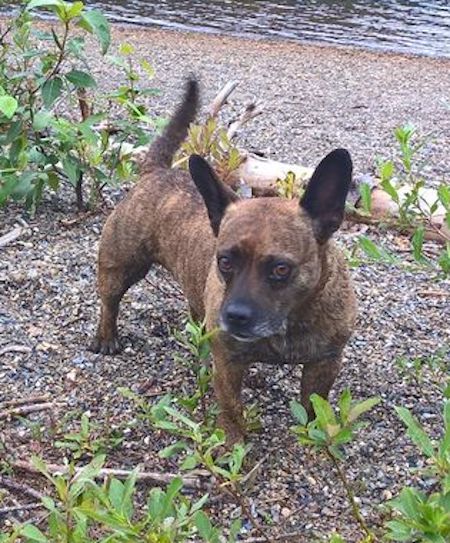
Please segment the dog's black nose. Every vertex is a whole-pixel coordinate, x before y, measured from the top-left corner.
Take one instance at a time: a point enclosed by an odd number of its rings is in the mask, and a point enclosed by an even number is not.
[[[233,301],[228,304],[224,310],[223,316],[226,322],[233,328],[243,328],[247,326],[251,321],[253,316],[253,312],[251,307],[247,304],[240,301]]]

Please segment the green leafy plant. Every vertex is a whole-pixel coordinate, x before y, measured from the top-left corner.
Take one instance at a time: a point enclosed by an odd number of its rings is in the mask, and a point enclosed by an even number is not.
[[[118,446],[123,441],[123,437],[120,432],[104,428],[99,432],[99,425],[91,422],[89,416],[84,412],[81,417],[79,431],[64,434],[63,439],[55,441],[55,447],[70,451],[71,457],[75,460],[86,457],[91,458],[96,456]]]
[[[360,417],[379,403],[380,398],[372,398],[359,402],[352,402],[351,391],[345,390],[338,401],[339,412],[335,413],[329,402],[316,394],[311,395],[310,399],[315,413],[315,419],[309,423],[305,408],[299,403],[295,401],[291,401],[291,412],[299,424],[291,428],[296,436],[300,445],[310,447],[326,456],[333,466],[344,488],[355,519],[366,537],[364,541],[368,543],[376,541],[376,536],[367,524],[360,510],[351,485],[343,468],[344,452],[343,446],[353,440],[355,432],[361,427]]]
[[[110,48],[110,26],[101,12],[87,9],[81,1],[67,2],[63,0],[31,0],[23,8],[4,33],[0,45],[0,141],[3,151],[0,157],[0,205],[10,199],[23,202],[33,210],[38,206],[46,189],[57,191],[62,183],[74,189],[78,210],[86,208],[85,193],[88,193],[88,205],[93,206],[105,185],[114,184],[131,177],[134,169],[131,153],[135,146],[148,141],[142,125],[154,127],[155,123],[146,113],[143,105],[136,103],[139,97],[154,90],[140,89],[137,84],[139,78],[129,58],[130,49],[122,46],[116,63],[123,67],[127,83],[106,97],[99,91],[96,80],[89,68],[86,37],[91,34],[96,37],[104,56]],[[56,18],[56,23],[47,23],[44,30],[36,23],[35,12],[42,9],[50,10]],[[112,103],[118,106],[117,120],[113,120],[109,117]],[[150,66],[142,65],[143,69],[152,75]],[[125,142],[132,146],[126,149]]]
[[[35,457],[32,462],[53,486],[55,497],[43,497],[42,502],[47,512],[45,527],[38,527],[32,524],[17,526],[12,533],[0,536],[1,543],[12,543],[16,541],[23,541],[27,543],[93,543],[101,540],[94,534],[103,534],[101,541],[105,541],[129,543],[145,541],[151,543],[180,543],[192,540],[192,536],[200,536],[202,540],[211,543],[217,543],[224,540],[220,530],[212,524],[203,509],[208,500],[207,494],[194,502],[182,494],[183,484],[180,478],[173,479],[166,489],[153,488],[148,495],[145,508],[135,508],[137,471],[133,471],[124,482],[112,477],[100,485],[96,482],[105,461],[105,456],[98,456],[77,472],[72,465],[67,474],[55,476],[51,474],[43,461]],[[230,532],[229,543],[233,543],[240,528],[235,522]]]
[[[399,417],[406,426],[408,435],[421,452],[427,459],[427,466],[423,473],[434,482],[434,490],[427,493],[413,488],[405,488],[400,492],[399,496],[390,502],[390,506],[396,515],[395,519],[387,523],[387,537],[394,541],[446,543],[450,536],[450,400],[445,400],[443,411],[444,433],[440,441],[433,441],[418,421],[409,410],[403,407],[396,407],[396,411]]]
[[[302,191],[299,183],[294,172],[288,172],[284,179],[276,179],[276,186],[277,192],[279,196],[284,198],[291,199],[300,197]]]
[[[436,351],[433,355],[429,356],[407,357],[400,357],[396,359],[396,364],[402,376],[403,377],[414,382],[419,386],[433,387],[440,391],[442,390],[442,386],[448,376],[450,368],[449,355],[450,346],[444,346]]]
[[[436,238],[442,241],[444,248],[437,259],[436,263],[444,274],[450,273],[450,237],[443,228],[438,227],[435,218],[437,214],[442,215],[444,224],[450,229],[450,186],[444,182],[433,192],[427,189],[426,161],[421,153],[428,143],[429,137],[420,137],[414,126],[408,124],[397,128],[394,133],[398,148],[392,159],[379,161],[378,172],[382,188],[398,206],[399,226],[412,231],[411,246],[412,254],[416,262],[422,265],[434,265],[433,261],[424,256],[423,247],[426,228],[435,234]],[[368,206],[363,197],[364,209]]]
[[[181,149],[175,161],[176,165],[186,166],[188,157],[192,154],[198,154],[210,160],[221,179],[225,182],[229,179],[231,174],[239,167],[244,159],[239,150],[228,137],[227,132],[224,128],[219,127],[217,118],[213,117],[209,117],[203,124],[192,124],[186,141],[182,144]]]

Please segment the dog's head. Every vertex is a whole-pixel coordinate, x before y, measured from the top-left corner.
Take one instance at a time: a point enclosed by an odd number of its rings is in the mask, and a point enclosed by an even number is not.
[[[225,293],[220,312],[219,321],[221,329],[241,341],[253,342],[263,338],[283,333],[289,315],[294,308],[306,306],[320,286],[326,264],[326,243],[343,221],[346,197],[351,183],[352,165],[349,153],[343,149],[337,149],[325,157],[315,170],[300,202],[278,198],[263,198],[240,200],[232,190],[219,180],[204,158],[194,155],[190,157],[189,166],[191,175],[205,202],[213,231],[217,238],[216,265],[217,272],[225,287]]]

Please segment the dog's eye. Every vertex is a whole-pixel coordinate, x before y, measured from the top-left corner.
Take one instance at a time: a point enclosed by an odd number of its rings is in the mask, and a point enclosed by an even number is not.
[[[277,263],[272,269],[270,275],[270,279],[278,281],[282,281],[287,279],[289,276],[291,272],[291,268],[288,264],[284,263]]]
[[[218,260],[218,265],[219,269],[222,273],[226,274],[231,272],[233,268],[232,263],[230,258],[226,256],[220,256]]]

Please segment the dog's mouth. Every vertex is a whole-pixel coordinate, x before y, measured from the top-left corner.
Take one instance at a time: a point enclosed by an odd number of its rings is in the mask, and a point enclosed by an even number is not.
[[[261,339],[261,337],[257,336],[250,335],[236,334],[230,334],[232,338],[236,340],[237,341],[245,343],[253,343]]]
[[[220,317],[219,324],[220,329],[235,340],[242,343],[254,343],[261,340],[266,339],[284,332],[286,325],[284,321],[275,325],[272,322],[270,326],[265,323],[262,325],[252,327],[248,330],[239,330],[229,325]]]

